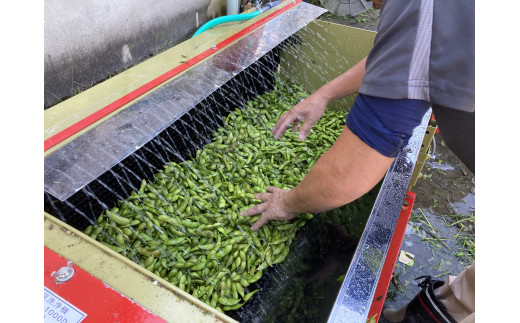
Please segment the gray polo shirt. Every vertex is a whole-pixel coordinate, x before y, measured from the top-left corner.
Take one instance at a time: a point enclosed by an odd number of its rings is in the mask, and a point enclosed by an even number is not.
[[[368,56],[365,75],[359,92],[368,95],[393,99],[402,99],[406,98],[424,100],[451,108],[470,112],[474,111],[475,101],[474,97],[475,79],[475,22],[474,0],[385,0],[381,8],[378,29],[373,48]]]

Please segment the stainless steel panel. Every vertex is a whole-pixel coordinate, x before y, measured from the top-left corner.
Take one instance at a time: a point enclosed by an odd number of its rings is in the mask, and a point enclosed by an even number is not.
[[[431,113],[431,108],[424,116],[421,124],[415,128],[407,146],[399,154],[390,167],[385,177],[360,241],[330,315],[328,322],[333,323],[346,322],[351,323],[366,322],[375,291],[402,206],[416,161],[418,156]]]
[[[234,43],[216,53],[166,84],[156,91],[140,100],[66,145],[46,158],[44,162],[44,190],[63,201],[105,172],[149,141],[209,95],[240,72],[277,46],[284,40],[302,28],[327,10],[302,2],[296,7],[281,14]]]

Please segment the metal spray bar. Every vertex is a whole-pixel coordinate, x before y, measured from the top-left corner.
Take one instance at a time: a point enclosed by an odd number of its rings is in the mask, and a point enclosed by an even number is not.
[[[326,10],[306,3],[301,3],[294,8],[279,15],[232,44],[209,57],[155,91],[84,134],[73,140],[46,158],[44,164],[44,190],[63,201],[134,152],[232,78],[323,13]]]

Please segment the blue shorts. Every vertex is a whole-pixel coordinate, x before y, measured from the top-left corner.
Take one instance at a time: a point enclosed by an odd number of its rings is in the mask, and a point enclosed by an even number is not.
[[[359,93],[346,119],[346,124],[349,129],[365,143],[383,155],[389,157],[396,157],[400,150],[406,146],[414,128],[420,124],[424,115],[430,107],[430,103],[422,100],[406,99],[389,99],[370,96]]]

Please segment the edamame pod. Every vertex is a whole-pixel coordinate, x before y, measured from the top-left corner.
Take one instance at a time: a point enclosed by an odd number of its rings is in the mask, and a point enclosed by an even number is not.
[[[219,297],[218,302],[223,305],[230,306],[235,305],[240,302],[240,299],[233,299],[225,297]]]
[[[128,218],[123,217],[118,215],[114,213],[109,210],[106,210],[106,213],[111,220],[120,225],[125,225],[129,224],[131,220]]]
[[[261,291],[261,289],[257,289],[253,291],[246,294],[244,298],[243,297],[244,302],[246,302],[255,294],[260,291]]]

